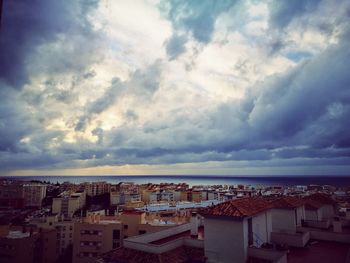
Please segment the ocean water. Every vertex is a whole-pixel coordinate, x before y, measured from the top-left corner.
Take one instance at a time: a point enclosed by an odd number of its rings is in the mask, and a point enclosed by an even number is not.
[[[346,186],[350,186],[350,176],[272,176],[256,176],[254,177],[242,176],[183,176],[163,175],[165,176],[21,176],[1,177],[4,178],[8,178],[16,180],[35,180],[48,181],[53,183],[60,182],[58,183],[69,182],[73,183],[92,182],[100,182],[105,181],[109,183],[116,184],[120,182],[133,182],[137,184],[154,183],[186,183],[191,186],[196,185],[234,185],[239,184],[257,186],[261,185],[270,186],[308,185],[312,184],[321,185]]]

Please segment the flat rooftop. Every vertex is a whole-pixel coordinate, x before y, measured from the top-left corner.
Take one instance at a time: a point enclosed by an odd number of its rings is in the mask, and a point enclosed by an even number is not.
[[[310,262],[327,263],[331,262],[338,263],[345,263],[350,252],[350,248],[349,244],[345,244],[341,243],[326,241],[311,241],[306,247],[302,248],[290,247],[290,253],[287,254],[288,263],[301,263]]]
[[[190,230],[186,231],[181,233],[166,237],[167,238],[160,239],[152,242],[149,244],[162,245],[171,241],[184,237],[191,237],[191,235]],[[199,227],[198,230],[198,236],[193,239],[204,240],[204,227]]]

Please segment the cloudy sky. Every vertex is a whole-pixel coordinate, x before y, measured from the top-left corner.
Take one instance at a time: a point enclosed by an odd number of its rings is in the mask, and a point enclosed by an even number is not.
[[[301,175],[350,174],[350,2],[346,0],[309,0],[301,1],[279,0],[166,1],[148,0],[61,0],[4,0],[2,23],[0,31],[0,175],[70,175],[165,174],[269,175]]]

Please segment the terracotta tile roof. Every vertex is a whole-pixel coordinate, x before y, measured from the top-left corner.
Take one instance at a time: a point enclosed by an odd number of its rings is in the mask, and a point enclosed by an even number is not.
[[[328,204],[332,205],[337,204],[337,202],[331,198],[331,196],[324,194],[320,193],[316,193],[307,197],[308,200],[311,200],[316,201],[322,204]]]
[[[294,209],[300,207],[304,205],[304,201],[302,199],[295,197],[285,196],[287,197],[283,197],[271,200],[271,204],[272,204],[274,208],[285,209]]]
[[[254,215],[272,208],[271,203],[266,200],[262,198],[252,198],[248,197],[250,198],[245,198],[232,200],[213,206],[201,210],[199,213],[204,216],[225,217],[229,217],[234,218],[241,219],[245,217]]]
[[[108,263],[116,263],[120,262],[125,263],[175,263],[198,262],[205,262],[204,249],[184,246],[182,246],[161,254],[156,254],[137,250],[126,248],[120,248],[107,253],[102,256],[103,262]]]

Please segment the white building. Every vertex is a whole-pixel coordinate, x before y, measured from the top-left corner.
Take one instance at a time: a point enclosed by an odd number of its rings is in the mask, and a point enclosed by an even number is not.
[[[290,246],[301,247],[305,246],[309,240],[310,236],[308,232],[301,233],[297,232],[297,228],[302,226],[302,223],[305,218],[305,213],[304,202],[300,198],[292,197],[283,197],[276,199],[272,202],[273,208],[271,211],[272,217],[272,225],[271,242],[279,244],[286,244]]]
[[[285,253],[277,252],[273,250],[266,251],[258,248],[264,243],[270,242],[270,234],[272,230],[272,224],[271,211],[272,205],[267,201],[261,198],[243,198],[230,201],[214,206],[208,208],[201,212],[201,215],[204,216],[204,248],[208,263],[244,263],[248,261],[249,257],[258,257],[266,259],[270,259],[276,257],[280,258],[278,262],[286,262],[286,257]]]

